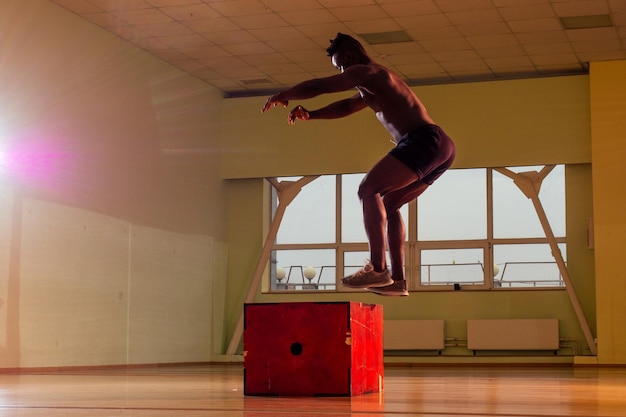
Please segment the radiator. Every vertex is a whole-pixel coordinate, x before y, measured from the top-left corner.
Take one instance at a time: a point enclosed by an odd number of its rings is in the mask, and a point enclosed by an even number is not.
[[[558,319],[492,319],[488,320],[467,320],[468,344],[468,349],[475,350],[559,350],[559,344]]]
[[[445,341],[444,320],[388,320],[384,322],[384,341],[383,345],[385,350],[443,350]]]

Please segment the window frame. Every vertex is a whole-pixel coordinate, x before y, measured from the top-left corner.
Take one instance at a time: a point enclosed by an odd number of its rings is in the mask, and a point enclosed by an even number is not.
[[[418,209],[417,198],[408,204],[408,218],[404,218],[407,228],[407,239],[405,243],[405,274],[409,291],[422,292],[436,291],[475,290],[513,291],[520,290],[555,290],[564,289],[563,278],[559,275],[561,286],[529,287],[501,286],[495,284],[494,263],[494,245],[548,244],[548,237],[494,238],[493,222],[493,176],[496,168],[466,168],[468,169],[484,169],[486,179],[486,237],[482,239],[467,239],[432,241],[418,241]],[[355,290],[343,287],[340,282],[345,269],[344,260],[345,254],[349,252],[369,252],[368,242],[342,242],[342,174],[330,174],[335,176],[335,242],[327,243],[273,243],[270,260],[270,285],[266,287],[272,293],[299,293],[308,291],[337,293],[346,292],[355,292]],[[335,288],[307,288],[299,283],[291,283],[296,286],[291,289],[277,288],[276,271],[276,251],[285,250],[313,250],[315,249],[331,249],[335,251]],[[421,255],[423,250],[452,249],[475,249],[482,249],[483,282],[479,283],[452,283],[424,285],[421,279]],[[272,205],[271,215],[272,219],[276,206],[276,190],[272,188],[270,201]],[[556,240],[559,245],[567,243],[567,236],[557,236]],[[565,164],[561,164],[565,170]]]

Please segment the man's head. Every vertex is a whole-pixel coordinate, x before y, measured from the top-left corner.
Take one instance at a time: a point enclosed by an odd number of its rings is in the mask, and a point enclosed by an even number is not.
[[[348,35],[342,33],[338,33],[335,39],[330,41],[330,45],[326,50],[334,65],[339,69],[343,71],[347,67],[356,63],[365,63],[369,61],[367,53],[359,41]]]

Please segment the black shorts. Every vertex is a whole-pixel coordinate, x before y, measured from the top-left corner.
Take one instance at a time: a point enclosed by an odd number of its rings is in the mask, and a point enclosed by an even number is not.
[[[393,149],[389,153],[409,167],[419,175],[421,181],[430,185],[452,165],[455,157],[455,145],[449,136],[437,125],[429,124],[420,127],[404,135]]]

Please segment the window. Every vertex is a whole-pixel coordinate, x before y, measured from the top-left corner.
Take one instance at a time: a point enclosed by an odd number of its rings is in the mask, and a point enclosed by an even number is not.
[[[539,198],[564,259],[566,254],[565,239],[565,172],[563,164],[553,167],[519,167],[506,170],[487,168],[449,170],[419,198],[401,209],[407,228],[406,261],[405,272],[410,290],[499,289],[524,288],[557,288],[565,286],[533,203],[516,184],[509,175],[528,175],[523,173],[543,173]],[[364,174],[321,176],[305,186],[287,208],[280,226],[271,256],[271,291],[348,291],[339,284],[341,278],[361,268],[369,255],[360,202],[357,197],[357,190]],[[272,187],[272,203],[278,204],[276,191]],[[295,178],[280,178],[281,182]]]

